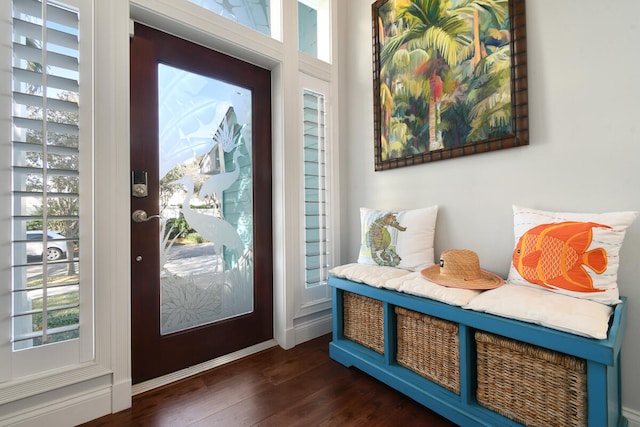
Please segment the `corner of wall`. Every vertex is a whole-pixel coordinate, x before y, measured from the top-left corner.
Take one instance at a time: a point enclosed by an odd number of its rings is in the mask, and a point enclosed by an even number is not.
[[[640,427],[640,411],[634,410],[627,408],[623,407],[623,411],[622,412],[624,417],[627,418],[628,422],[628,427]]]

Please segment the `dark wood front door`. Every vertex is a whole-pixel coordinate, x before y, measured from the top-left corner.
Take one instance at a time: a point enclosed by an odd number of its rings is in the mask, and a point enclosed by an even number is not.
[[[136,24],[131,46],[131,119],[132,223],[131,227],[132,313],[132,360],[133,382],[137,383],[188,367],[270,339],[273,335],[272,292],[271,153],[270,71],[260,68],[142,25]]]

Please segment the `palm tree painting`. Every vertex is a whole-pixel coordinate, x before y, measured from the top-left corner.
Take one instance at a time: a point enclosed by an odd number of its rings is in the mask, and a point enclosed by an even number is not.
[[[526,89],[526,54],[524,40],[524,0],[378,0],[372,6],[374,40],[374,98],[376,150],[376,170],[384,169],[520,145],[528,144],[528,133]]]

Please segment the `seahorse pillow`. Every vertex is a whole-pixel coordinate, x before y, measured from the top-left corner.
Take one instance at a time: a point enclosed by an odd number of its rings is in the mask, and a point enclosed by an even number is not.
[[[437,206],[409,210],[377,210],[365,208],[360,208],[361,222],[361,242],[358,263],[395,267],[410,270],[419,270],[434,264],[434,240],[437,211]]]
[[[515,247],[507,281],[512,284],[536,287],[579,298],[587,299],[610,305],[620,302],[617,281],[620,251],[626,231],[636,218],[638,212],[576,213],[550,212],[513,206]]]

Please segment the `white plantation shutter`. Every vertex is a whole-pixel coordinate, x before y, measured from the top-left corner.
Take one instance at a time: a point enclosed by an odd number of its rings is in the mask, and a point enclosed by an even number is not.
[[[79,336],[80,292],[78,256],[79,204],[79,72],[79,12],[54,2],[31,0],[13,0],[13,75],[12,198],[12,341],[14,351],[74,339]]]
[[[329,266],[329,249],[327,211],[327,177],[326,122],[325,99],[324,95],[304,88],[303,95],[303,121],[304,191],[304,218],[305,282],[306,289],[326,284]]]

